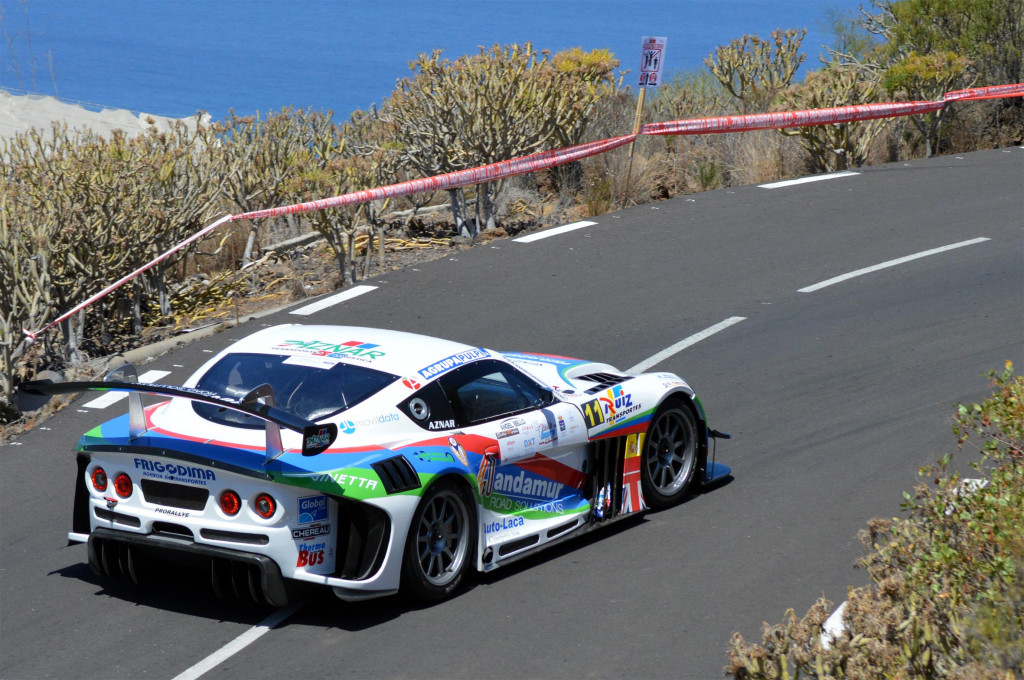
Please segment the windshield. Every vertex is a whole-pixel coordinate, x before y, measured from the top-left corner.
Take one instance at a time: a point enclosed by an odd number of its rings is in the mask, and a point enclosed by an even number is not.
[[[276,406],[311,421],[322,419],[358,404],[396,380],[398,376],[371,369],[328,360],[260,354],[235,353],[221,359],[198,381],[197,388],[239,399],[253,389],[265,383],[269,384],[273,389]],[[200,416],[217,423],[236,426],[259,428],[264,426],[260,419],[236,411],[194,401],[192,407]]]

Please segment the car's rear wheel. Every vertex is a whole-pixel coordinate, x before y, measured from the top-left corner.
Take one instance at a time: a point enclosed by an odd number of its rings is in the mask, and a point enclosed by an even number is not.
[[[646,437],[641,462],[641,485],[647,505],[657,509],[667,508],[680,502],[687,494],[698,466],[699,447],[697,419],[693,412],[676,399],[661,406],[653,418]]]
[[[472,557],[476,533],[471,497],[465,488],[450,480],[442,480],[428,489],[415,512],[407,540],[403,563],[403,592],[420,600],[437,601],[449,596],[459,587]]]

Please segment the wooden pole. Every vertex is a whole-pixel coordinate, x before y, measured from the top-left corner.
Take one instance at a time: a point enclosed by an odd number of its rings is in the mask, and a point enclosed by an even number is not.
[[[635,115],[633,134],[638,135],[641,129],[642,117],[642,112],[645,100],[646,86],[641,86]],[[628,204],[630,189],[631,172],[636,139],[630,144],[629,157],[629,161],[623,199],[621,207],[625,208]]]

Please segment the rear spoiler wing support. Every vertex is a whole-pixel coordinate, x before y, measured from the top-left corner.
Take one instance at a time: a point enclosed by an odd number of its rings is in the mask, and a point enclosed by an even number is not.
[[[272,387],[268,384],[259,385],[240,399],[198,389],[149,383],[139,383],[135,366],[129,363],[110,371],[102,381],[58,382],[49,379],[23,382],[18,385],[17,403],[20,410],[29,411],[40,408],[54,395],[76,393],[86,391],[128,391],[129,403],[129,436],[133,439],[143,436],[148,430],[141,398],[142,393],[160,396],[179,397],[241,412],[263,420],[266,427],[266,456],[264,466],[284,454],[280,431],[281,427],[300,433],[302,437],[301,455],[307,456],[316,455],[326,450],[337,437],[337,427],[334,423],[317,424],[288,411],[276,407]]]

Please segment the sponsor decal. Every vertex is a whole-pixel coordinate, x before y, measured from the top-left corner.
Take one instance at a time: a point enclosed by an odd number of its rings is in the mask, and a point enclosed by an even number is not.
[[[454,436],[448,438],[449,446],[457,459],[464,465],[468,465],[468,457],[465,450],[462,445],[461,445]]]
[[[327,524],[319,524],[303,528],[293,529],[291,532],[292,538],[298,540],[303,540],[319,536],[328,535],[331,533],[331,527]]]
[[[565,510],[562,500],[553,501],[521,500],[498,495],[494,495],[486,500],[486,506],[493,511],[502,512],[540,512],[550,514],[564,514]]]
[[[396,412],[391,412],[393,413],[381,414],[368,418],[354,421],[354,427],[362,427],[380,424],[384,424],[394,422],[399,422],[401,418],[400,414]]]
[[[431,365],[419,370],[419,374],[422,378],[429,379],[435,377],[464,364],[478,359],[491,357],[490,353],[481,348],[464,351],[441,360]]]
[[[376,489],[378,482],[375,480],[355,475],[343,473],[338,471],[326,472],[313,477],[316,482],[332,482],[340,486],[351,486],[361,488],[365,488],[369,490]]]
[[[512,353],[504,352],[503,355],[510,360],[520,361],[541,362],[545,364],[552,364],[560,366],[571,366],[579,362],[568,360],[545,356],[530,355],[526,355],[518,353]]]
[[[195,466],[189,466],[177,463],[171,463],[134,458],[134,467],[141,472],[143,477],[159,479],[200,486],[206,486],[208,481],[216,481],[215,471],[209,469]]]
[[[495,477],[496,469],[500,463],[500,454],[492,452],[485,452],[481,460],[480,467],[477,474],[479,491],[482,496],[490,496],[493,490]]]
[[[612,415],[609,419],[609,424],[614,425],[616,421],[620,420],[638,411],[642,408],[640,403],[634,403],[632,394],[624,392],[622,386],[616,386],[607,391],[608,396],[613,400],[613,411]]]
[[[299,546],[299,550],[296,567],[316,566],[323,563],[324,559],[324,554],[326,547],[326,543],[322,542],[313,544],[309,546]]]
[[[512,516],[502,518],[497,521],[490,522],[485,525],[485,533],[490,534],[520,528],[524,525],[524,518],[521,516]]]
[[[395,422],[399,422],[401,418],[400,414],[396,412],[382,414],[363,419],[353,421],[351,420],[346,420],[339,423],[339,432],[346,434],[352,434],[360,427],[365,427]]]
[[[522,418],[514,418],[501,423],[499,426],[502,430],[508,430],[520,427],[526,425],[526,420]]]
[[[421,383],[414,378],[407,377],[402,380],[402,384],[406,387],[412,390],[416,390],[421,387]]]
[[[308,449],[320,447],[325,447],[329,445],[331,440],[329,428],[322,428],[316,433],[306,438],[304,448]]]
[[[153,510],[158,513],[182,518],[187,518],[192,515],[188,512],[158,507]]]
[[[632,402],[632,395],[624,392],[621,386],[615,386],[608,391],[609,395],[613,398],[615,410],[622,410],[633,405]]]
[[[496,434],[496,438],[500,439],[520,434],[520,430],[517,428],[512,428],[501,431]]]
[[[507,458],[513,456],[520,459],[522,456],[515,456],[518,449],[522,448],[522,442],[519,438],[513,437],[506,437],[504,438],[498,439],[499,449],[502,455]]]
[[[329,519],[329,515],[328,500],[326,496],[310,496],[299,498],[298,506],[299,520],[299,524],[309,524],[315,522],[325,521]]]
[[[442,452],[436,452],[416,451],[412,454],[419,460],[425,462],[438,462],[450,460],[454,462],[455,458],[450,451],[446,450]]]
[[[307,353],[317,356],[326,356],[332,358],[357,358],[367,361],[371,361],[387,354],[379,349],[379,345],[358,341],[349,341],[337,344],[313,340],[306,341],[300,340],[288,340],[276,346],[280,349]]]
[[[452,429],[455,427],[455,423],[454,419],[447,419],[449,420],[431,421],[428,424],[428,429],[433,430]]]
[[[566,426],[564,420],[564,419],[560,414],[557,418],[558,426],[560,432],[566,432]]]
[[[588,428],[595,428],[607,422],[610,425],[614,425],[616,421],[641,409],[641,403],[634,403],[632,394],[624,392],[621,386],[616,386],[605,391],[605,396],[599,397],[584,404],[583,409]]]
[[[541,438],[539,444],[541,447],[550,445],[557,442],[558,436],[556,429],[552,427],[542,429],[541,434]]]
[[[661,385],[666,388],[686,385],[685,381],[675,374],[671,373],[658,373],[653,376],[662,381]]]
[[[539,477],[527,477],[525,470],[519,470],[518,474],[502,473],[497,473],[493,482],[493,491],[524,497],[529,497],[547,500],[559,498],[563,495],[564,485],[558,482]]]

